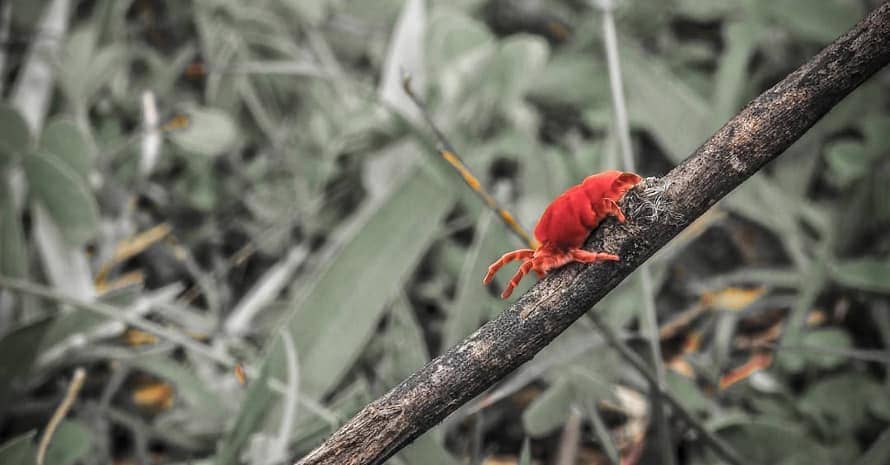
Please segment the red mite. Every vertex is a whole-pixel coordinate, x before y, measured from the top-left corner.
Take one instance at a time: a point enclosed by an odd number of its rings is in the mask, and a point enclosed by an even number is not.
[[[534,230],[534,235],[541,245],[535,250],[529,249],[521,249],[506,253],[490,266],[483,280],[484,285],[490,284],[498,270],[506,264],[514,260],[523,261],[516,273],[508,283],[501,296],[506,299],[527,273],[533,270],[540,279],[550,271],[572,262],[592,263],[598,261],[618,261],[619,257],[610,253],[584,251],[581,247],[589,234],[608,215],[615,216],[619,222],[625,222],[625,217],[616,202],[622,198],[625,192],[640,182],[642,178],[637,174],[612,170],[589,176],[580,184],[571,187],[556,198],[544,211]]]

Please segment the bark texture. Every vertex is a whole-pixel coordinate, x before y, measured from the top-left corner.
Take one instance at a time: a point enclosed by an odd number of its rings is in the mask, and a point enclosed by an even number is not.
[[[619,254],[621,261],[597,263],[591,266],[569,265],[548,275],[507,310],[421,369],[380,398],[369,404],[310,454],[298,461],[297,465],[357,465],[380,464],[425,431],[528,360],[587,311],[634,270],[705,211],[791,145],[846,95],[890,61],[890,3],[883,3],[847,33],[773,87],[755,99],[682,163],[661,179],[652,179],[627,194],[623,203],[624,212],[642,211],[635,207],[647,205],[646,192],[659,191],[667,210],[656,221],[643,214],[629,215],[625,224],[605,220],[588,240],[587,249]]]

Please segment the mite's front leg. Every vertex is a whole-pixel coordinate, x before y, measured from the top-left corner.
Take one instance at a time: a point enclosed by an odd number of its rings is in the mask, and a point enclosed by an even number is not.
[[[603,198],[600,202],[597,208],[599,212],[601,217],[605,217],[607,215],[611,215],[616,217],[618,221],[622,223],[626,220],[625,216],[615,201],[607,198]]]

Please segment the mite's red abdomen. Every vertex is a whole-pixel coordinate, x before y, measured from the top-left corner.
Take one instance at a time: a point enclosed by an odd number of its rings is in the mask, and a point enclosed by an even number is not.
[[[589,199],[581,189],[581,185],[576,185],[559,196],[546,208],[536,226],[534,232],[536,239],[542,244],[548,244],[553,247],[563,250],[580,247],[590,232],[589,228],[583,224],[582,217],[585,211],[589,212],[591,208]]]

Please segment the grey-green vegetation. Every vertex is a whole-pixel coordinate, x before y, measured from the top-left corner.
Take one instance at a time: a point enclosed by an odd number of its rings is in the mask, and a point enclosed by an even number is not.
[[[552,197],[592,172],[621,167],[598,3],[575,0],[346,1],[340,0],[11,0],[0,8],[0,465],[34,463],[39,438],[62,398],[74,367],[86,367],[88,380],[45,451],[47,464],[162,463],[279,464],[303,455],[354,413],[506,306],[480,283],[485,269],[500,253],[521,245],[434,152],[435,141],[400,88],[405,71],[467,164],[528,229]],[[854,93],[784,154],[651,260],[652,291],[633,276],[595,310],[644,356],[639,320],[646,301],[654,298],[661,327],[701,305],[705,306],[662,343],[668,390],[751,463],[890,463],[890,421],[890,76],[885,70]],[[636,160],[641,175],[658,176],[687,156],[743,104],[812,56],[880,2],[845,0],[630,0],[617,2],[618,43]],[[680,421],[652,422],[646,384],[602,339],[590,321],[582,319],[529,364],[394,457],[391,464],[549,463],[557,457],[570,411],[583,412],[577,463],[606,463],[607,457],[641,455],[638,463],[659,463],[667,452],[683,465],[719,463]],[[757,353],[772,353],[772,364],[721,390],[719,381]],[[660,450],[654,429],[667,425],[673,451]],[[246,387],[237,381],[235,361],[247,372]]]

